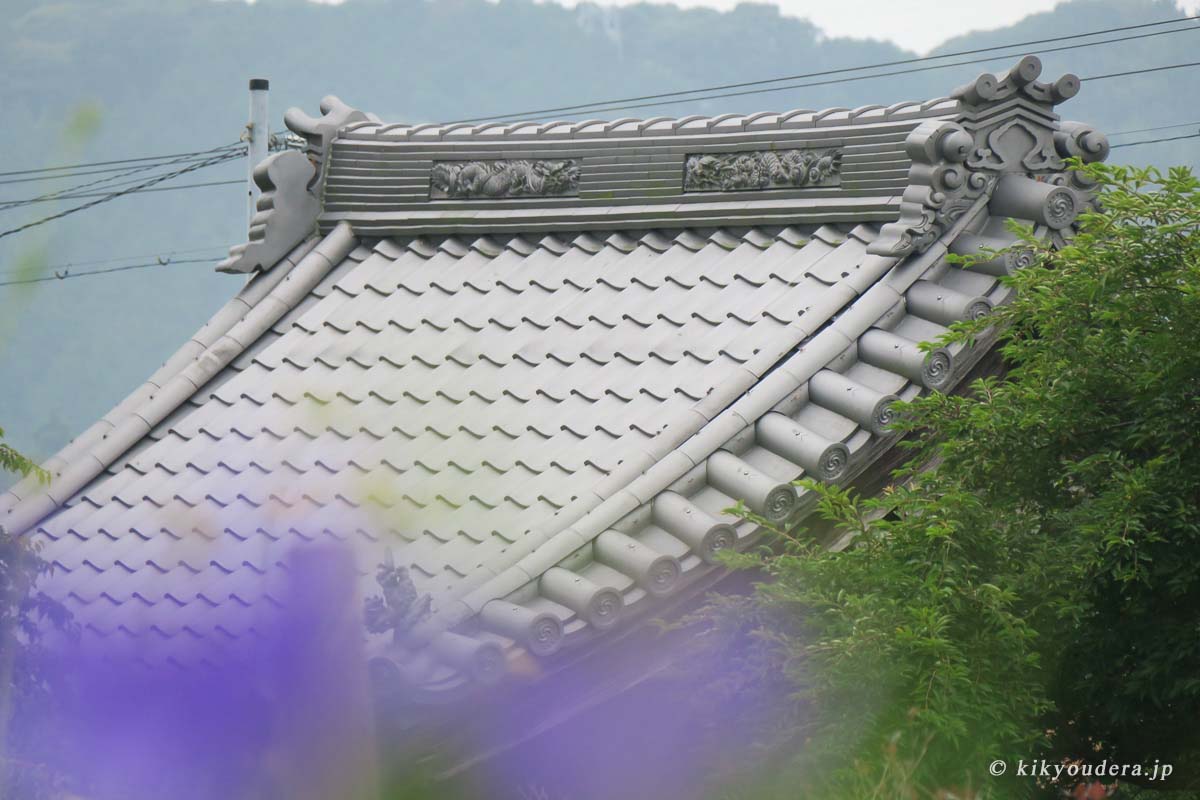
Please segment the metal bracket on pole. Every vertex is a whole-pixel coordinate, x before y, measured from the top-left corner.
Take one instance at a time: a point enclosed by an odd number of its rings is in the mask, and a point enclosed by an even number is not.
[[[257,78],[249,80],[249,121],[246,128],[247,152],[247,214],[248,228],[252,223],[255,214],[259,190],[253,178],[254,168],[267,157],[270,137],[268,105],[269,83],[268,79]]]

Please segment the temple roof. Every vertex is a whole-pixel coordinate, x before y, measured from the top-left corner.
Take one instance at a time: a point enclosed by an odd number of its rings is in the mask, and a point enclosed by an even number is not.
[[[1060,122],[1052,107],[1079,89],[1072,76],[1041,84],[1037,60],[1028,56],[1004,76],[982,76],[947,99],[858,109],[669,120],[431,127],[386,125],[329,97],[319,118],[290,111],[286,122],[307,141],[307,151],[272,155],[255,172],[264,194],[247,243],[234,248],[221,270],[252,273],[249,282],[146,383],[45,465],[55,476],[47,487],[26,480],[0,499],[0,523],[33,538],[56,569],[43,588],[74,611],[90,642],[137,641],[142,657],[187,663],[228,657],[247,636],[268,635],[285,596],[288,552],[325,543],[352,551],[366,597],[381,565],[410,599],[428,597],[429,613],[371,637],[380,672],[420,692],[440,694],[500,679],[511,659],[531,654],[551,664],[580,642],[597,641],[702,584],[721,549],[746,547],[761,531],[725,511],[738,502],[779,524],[798,525],[812,509],[812,494],[791,484],[800,476],[841,483],[861,475],[894,445],[891,402],[954,387],[987,346],[919,349],[956,321],[985,314],[1009,295],[1000,278],[1022,264],[1022,252],[990,257],[970,271],[949,265],[946,254],[990,252],[1013,242],[1004,220],[1018,218],[1048,240],[1062,241],[1090,199],[1089,188],[1064,169],[1063,157],[1104,158],[1107,142],[1087,126]]]

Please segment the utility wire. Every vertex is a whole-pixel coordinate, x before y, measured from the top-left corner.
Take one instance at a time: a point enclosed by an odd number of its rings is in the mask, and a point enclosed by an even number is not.
[[[42,173],[55,171],[72,170],[95,167],[150,161],[158,161],[196,156],[202,156],[220,151],[245,146],[240,142],[236,142],[205,150],[156,156],[141,157],[66,165],[34,169],[0,172],[1,177]]]
[[[1189,67],[1193,67],[1200,66],[1200,62],[1188,62],[1186,63],[1167,65],[1157,67],[1126,71],[1096,76],[1091,76],[1080,79],[1086,81],[1096,81],[1119,77],[1151,73]]]
[[[209,166],[227,161],[239,156],[235,153],[224,153],[213,157],[207,160],[186,166],[167,174],[154,177],[132,187],[109,193],[83,204],[31,222],[9,229],[0,232],[0,239],[96,206],[124,195],[136,192],[178,176]]]
[[[1184,140],[1189,139],[1200,138],[1200,133],[1171,137],[1161,138],[1132,142],[1122,143],[1110,146],[1110,150],[1123,147],[1129,147],[1141,145]]]
[[[1020,53],[1010,53],[935,65],[877,73],[869,75],[847,77],[772,87],[726,92],[687,98],[621,105],[584,108],[585,113],[627,110],[732,97],[753,95],[797,89],[839,84],[924,72],[993,61],[1002,58],[1014,56]],[[1200,31],[1200,25],[1138,35],[1042,49],[1040,53],[1052,53],[1100,45],[1120,43],[1139,39],[1184,32]],[[1129,74],[1136,74],[1197,65],[1189,63],[1094,77],[1083,80],[1099,80]],[[524,121],[518,118],[506,118],[495,120],[499,122],[511,122]]]
[[[0,210],[6,210],[38,202],[77,197],[90,197],[99,196],[105,193],[81,193],[80,190],[102,184],[109,184],[108,188],[115,188],[127,186],[139,179],[128,180],[129,176],[147,171],[180,163],[195,163],[203,159],[188,159],[180,158],[172,161],[131,168],[124,172],[62,189],[31,198],[7,201],[0,201]],[[231,155],[242,156],[245,150],[231,151]]]
[[[38,267],[39,270],[60,271],[69,271],[78,267],[111,264],[119,262],[134,261],[152,258],[158,260],[164,259],[172,260],[178,255],[190,255],[198,253],[223,252],[228,246],[223,244],[216,244],[208,246],[178,249],[173,249],[164,253],[146,253],[116,257],[78,261],[73,261]],[[28,267],[19,267],[6,270],[0,270],[0,274],[13,274],[30,271]]]
[[[199,258],[175,260],[161,258],[157,261],[79,272],[57,272],[53,275],[13,280],[0,282],[0,287],[64,280],[74,278],[98,275],[103,275],[138,269],[160,266],[206,262],[211,264],[211,259]]]
[[[10,207],[22,206],[31,203],[78,196],[98,196],[105,193],[109,190],[123,188],[144,180],[144,176],[132,177],[137,173],[152,169],[156,169],[160,166],[173,166],[170,162],[166,164],[139,168],[129,172],[89,182],[68,187],[34,197],[9,200],[0,200],[0,210]],[[82,191],[104,183],[103,191],[86,194]],[[200,163],[195,160],[189,160],[181,163],[186,164]],[[241,157],[245,153],[236,153],[236,157]]]
[[[1200,121],[1194,121],[1192,122],[1171,124],[1123,131],[1112,132],[1106,133],[1110,137],[1114,136],[1157,131],[1183,127],[1200,126]]]
[[[828,70],[767,79],[607,100],[564,106],[515,112],[450,121],[443,124],[455,124],[499,120],[521,116],[531,116],[568,111],[617,110],[627,107],[641,108],[655,103],[609,108],[595,108],[618,103],[628,103],[757,86],[773,83],[898,66],[1008,49],[1077,39],[1106,34],[1200,20],[1200,14],[1169,20],[1097,30],[1089,32],[960,51],[938,55],[884,62],[863,66]],[[1075,45],[1071,47],[1080,47],[1131,40],[1166,33],[1197,29],[1193,26],[1174,30]],[[992,57],[927,68],[933,69],[992,60],[1003,56]],[[704,96],[671,102],[708,99]],[[1066,48],[1048,49],[1042,52],[1055,52]],[[908,70],[884,74],[907,74]],[[723,94],[716,97],[735,96],[734,94]],[[778,87],[778,90],[800,87]]]
[[[238,184],[245,185],[245,179],[234,179],[230,180],[203,182],[170,186],[141,189],[128,194],[134,194],[171,191]],[[33,198],[8,204],[0,203],[0,211],[19,205],[24,205],[41,202],[51,202],[104,196],[108,192],[87,192],[61,195],[50,197]]]
[[[6,185],[53,181],[72,178],[88,177],[94,175],[114,175],[119,178],[121,175],[187,161],[196,161],[203,160],[214,150],[187,158],[157,160],[152,163],[140,165],[116,167],[41,175],[0,180],[0,185]]]

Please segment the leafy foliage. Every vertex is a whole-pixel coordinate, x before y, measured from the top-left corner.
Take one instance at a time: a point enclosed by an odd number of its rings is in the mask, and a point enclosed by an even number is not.
[[[48,474],[32,461],[10,446],[3,442],[4,430],[0,427],[0,472],[11,472],[23,475],[35,474],[39,479],[48,480]]]
[[[1057,252],[1023,232],[1023,245],[1037,250],[1037,263],[1008,279],[1016,297],[987,319],[955,326],[946,341],[967,341],[996,324],[1003,332],[1001,351],[1011,368],[1005,379],[979,379],[968,396],[927,395],[904,406],[901,424],[914,457],[881,496],[863,501],[842,488],[803,483],[819,496],[819,515],[854,536],[847,550],[832,553],[798,533],[782,531],[783,549],[738,560],[764,568],[773,580],[758,587],[754,604],[771,615],[771,649],[806,701],[806,720],[792,732],[803,745],[788,771],[760,788],[762,796],[813,797],[1025,797],[1067,789],[1023,776],[990,777],[992,760],[1046,759],[1176,766],[1169,788],[1200,787],[1200,625],[1200,405],[1200,184],[1187,169],[1159,172],[1097,165],[1085,168],[1102,189],[1103,210],[1083,216],[1078,237]]]

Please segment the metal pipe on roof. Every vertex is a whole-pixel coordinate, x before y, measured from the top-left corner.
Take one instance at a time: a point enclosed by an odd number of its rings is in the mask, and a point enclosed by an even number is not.
[[[249,81],[249,120],[246,127],[247,153],[247,220],[248,228],[255,213],[260,191],[254,180],[254,169],[267,157],[269,146],[269,80],[261,78],[254,78]]]

